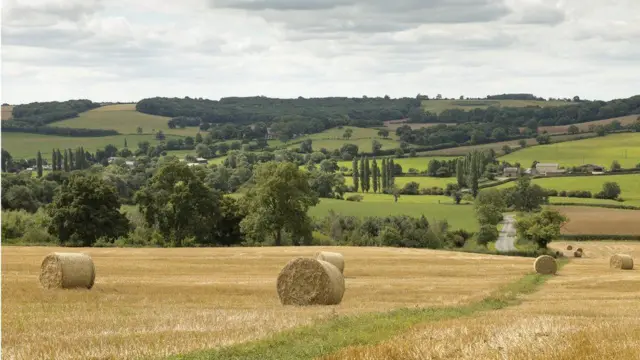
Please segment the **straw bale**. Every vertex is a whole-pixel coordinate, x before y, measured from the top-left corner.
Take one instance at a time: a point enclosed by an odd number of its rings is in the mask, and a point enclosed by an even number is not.
[[[614,254],[610,259],[610,266],[611,268],[628,270],[632,270],[633,268],[633,259],[630,255],[624,254]]]
[[[341,273],[344,273],[345,262],[344,261],[344,257],[341,253],[321,251],[315,254],[315,258],[318,260],[322,260],[331,263],[339,269]]]
[[[577,248],[576,251],[582,253],[583,253],[583,249],[581,248]]]
[[[575,251],[574,253],[574,257],[579,258],[581,258],[583,254],[583,253],[579,251]]]
[[[569,244],[566,248],[566,250],[571,250],[574,248],[570,245]]]
[[[339,304],[343,297],[345,290],[345,284],[343,275],[337,267],[326,261],[308,258],[297,258],[288,262],[278,275],[277,282],[277,291],[282,305],[332,305]]]
[[[54,252],[46,256],[43,260],[41,266],[41,272],[39,278],[40,283],[43,288],[48,289],[60,288],[64,289],[77,288],[84,288],[91,289],[95,281],[95,267],[92,259],[89,255],[82,253],[62,253]]]
[[[536,273],[541,274],[555,274],[557,271],[557,265],[556,261],[552,256],[546,255],[542,255],[537,257],[534,263],[534,269]]]

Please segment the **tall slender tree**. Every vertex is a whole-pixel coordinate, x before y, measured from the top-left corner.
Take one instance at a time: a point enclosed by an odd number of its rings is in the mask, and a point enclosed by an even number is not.
[[[127,144],[127,140],[125,136],[124,141],[124,148],[128,148]]]
[[[38,151],[37,154],[36,161],[37,173],[37,177],[40,178],[43,176],[43,161],[42,156],[40,151]]]
[[[465,162],[463,158],[458,158],[456,164],[456,176],[457,182],[459,187],[462,188],[466,186],[465,175]]]
[[[393,159],[390,159],[389,166],[389,171],[388,176],[389,186],[393,186],[395,183],[395,165]]]
[[[360,185],[362,192],[365,192],[366,188],[365,179],[365,172],[364,157],[361,157],[360,162],[359,171],[360,181]]]
[[[55,150],[56,149],[52,149],[52,161],[51,163],[52,167],[52,171],[56,171],[57,169],[57,154]]]
[[[387,161],[384,157],[382,160],[381,167],[381,178],[382,186],[381,190],[383,191],[387,189],[388,188],[387,177]]]
[[[69,158],[69,154],[67,149],[65,149],[64,152],[64,170],[65,172],[69,172],[70,171]]]
[[[365,179],[365,184],[362,184],[366,186],[365,189],[368,193],[371,188],[371,177],[369,160],[366,156],[364,159]]]
[[[374,156],[372,163],[372,180],[373,192],[376,193],[378,192],[380,179],[379,178],[379,171],[376,159]]]
[[[57,157],[56,155],[57,161],[57,170],[60,171],[62,170],[63,164],[63,157],[60,151],[60,149],[56,149]]]
[[[354,192],[358,192],[359,186],[359,179],[358,162],[357,158],[354,158],[352,164],[352,175],[354,187]]]
[[[69,163],[69,168],[70,170],[74,170],[76,165],[75,164],[75,157],[73,152],[71,148],[68,149]]]

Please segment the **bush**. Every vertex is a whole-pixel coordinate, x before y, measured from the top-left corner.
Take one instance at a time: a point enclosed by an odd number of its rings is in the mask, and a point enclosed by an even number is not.
[[[486,245],[490,242],[496,241],[499,235],[499,233],[496,226],[488,224],[484,224],[486,225],[482,225],[477,235],[477,240],[478,244],[482,245]]]
[[[406,195],[418,195],[419,193],[419,183],[413,181],[408,183],[401,189],[400,193]]]
[[[354,194],[356,195],[351,195],[346,198],[347,201],[350,201],[359,202],[363,200],[363,196],[358,194]]]

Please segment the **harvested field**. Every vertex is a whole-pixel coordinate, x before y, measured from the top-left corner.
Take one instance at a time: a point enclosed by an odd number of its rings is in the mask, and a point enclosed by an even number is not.
[[[629,234],[640,235],[640,210],[627,210],[603,208],[574,206],[552,206],[569,218],[569,222],[562,229],[563,234]]]
[[[50,358],[54,353],[56,359],[101,358],[130,359],[144,357],[156,357],[248,341],[285,329],[345,314],[387,310],[400,307],[455,305],[479,300],[500,286],[513,281],[531,271],[531,259],[412,249],[306,247],[286,248],[126,249],[81,248],[72,250],[89,254],[93,259],[98,276],[92,291],[69,290],[45,291],[39,287],[38,278],[42,258],[51,252],[70,250],[48,247],[4,247],[2,257],[2,340],[3,358],[27,359]],[[336,251],[343,254],[348,265],[345,269],[346,291],[340,305],[298,308],[281,306],[276,290],[276,278],[283,266],[295,256],[312,256],[319,250]]]
[[[462,318],[426,324],[414,328],[400,336],[375,346],[351,347],[322,359],[326,360],[347,359],[405,359],[409,360],[454,358],[467,360],[484,359],[536,360],[611,359],[634,360],[640,358],[640,307],[636,305],[640,294],[639,270],[619,271],[609,270],[608,257],[613,251],[632,248],[636,254],[640,254],[640,243],[584,242],[583,246],[589,255],[580,259],[573,259],[559,271],[558,275],[549,280],[541,290],[525,297],[520,305],[470,318]],[[569,242],[553,242],[550,247],[560,250],[566,248]]]
[[[614,121],[619,121],[623,126],[628,125],[634,123],[638,119],[638,115],[630,115],[626,116],[608,119],[594,121],[577,124],[573,124],[582,132],[587,132],[591,131],[591,127],[601,125],[607,125]],[[568,130],[571,125],[561,125],[557,126],[544,126],[537,128],[540,133],[546,131],[550,134],[566,134]]]
[[[457,125],[454,123],[420,123],[400,122],[396,122],[392,123],[388,122],[385,122],[385,127],[389,129],[390,131],[394,131],[399,128],[405,125],[409,126],[413,129],[426,128],[444,124],[445,125]]]
[[[12,119],[12,114],[13,106],[9,105],[7,105],[1,107],[1,120],[8,120]]]

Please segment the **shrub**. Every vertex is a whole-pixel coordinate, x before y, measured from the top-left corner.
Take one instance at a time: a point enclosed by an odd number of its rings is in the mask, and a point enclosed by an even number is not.
[[[408,195],[418,195],[419,193],[419,183],[413,181],[406,184],[405,185],[401,190],[401,194]]]
[[[477,240],[478,244],[482,245],[486,245],[490,242],[497,240],[499,233],[496,226],[488,224],[484,224],[486,225],[482,225],[477,235]]]
[[[346,198],[347,201],[359,202],[363,200],[363,196],[358,194],[354,194],[356,195],[351,195]]]

